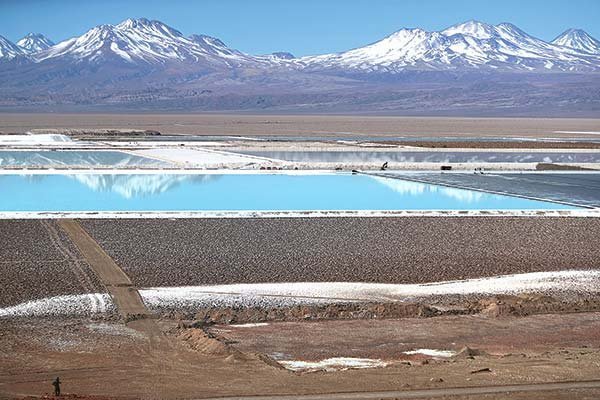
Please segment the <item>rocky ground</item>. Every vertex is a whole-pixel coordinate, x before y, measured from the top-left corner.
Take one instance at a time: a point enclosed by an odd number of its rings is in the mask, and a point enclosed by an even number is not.
[[[215,325],[209,331],[231,342],[236,349],[245,352],[261,352],[278,359],[307,360],[320,360],[336,357],[372,358],[386,360],[392,363],[405,360],[420,364],[424,357],[422,354],[405,354],[416,349],[428,349],[448,351],[458,354],[466,347],[473,349],[473,355],[477,352],[506,357],[523,357],[522,349],[541,355],[550,348],[563,349],[564,355],[570,354],[573,360],[579,360],[599,351],[600,339],[600,313],[564,314],[547,314],[523,316],[505,315],[499,318],[487,312],[477,314],[460,316],[447,315],[438,317],[371,320],[333,320],[313,322],[288,322],[259,324]],[[566,349],[578,347],[589,349],[573,352]],[[440,357],[447,360],[453,357]]]
[[[529,272],[600,268],[600,219],[592,218],[429,217],[405,218],[322,218],[242,219],[138,220],[83,220],[82,225],[126,272],[138,287],[201,285],[210,284],[311,281],[402,283],[421,283]]]
[[[100,282],[76,248],[54,221],[48,220],[0,220],[0,307],[15,305],[27,301],[51,296],[106,292]]]

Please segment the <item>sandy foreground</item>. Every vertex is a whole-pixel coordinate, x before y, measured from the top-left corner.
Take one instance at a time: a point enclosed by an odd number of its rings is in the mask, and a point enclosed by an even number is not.
[[[494,386],[505,384],[525,384],[596,379],[600,354],[598,347],[599,318],[597,313],[572,315],[554,315],[523,317],[445,317],[375,321],[287,323],[253,327],[218,326],[212,329],[211,339],[199,328],[177,328],[177,323],[166,320],[159,321],[160,336],[153,336],[136,322],[125,325],[117,322],[82,319],[23,320],[3,322],[0,344],[11,352],[3,352],[1,358],[0,392],[10,396],[39,395],[48,392],[54,375],[60,375],[64,392],[131,398],[196,398],[256,394],[308,394],[313,393],[402,391],[451,387]],[[281,368],[260,353],[300,361],[329,359],[332,355],[381,360],[389,364],[384,368],[356,369],[334,372],[295,372]],[[409,349],[454,351],[457,356],[431,357],[420,353],[404,354]],[[548,399],[571,398],[579,391],[561,391],[537,392]],[[306,346],[307,341],[319,346]]]
[[[69,308],[69,313],[3,315],[0,334],[0,393],[10,398],[46,394],[55,375],[61,376],[64,392],[119,398],[203,398],[250,395],[300,395],[360,391],[370,398],[398,398],[415,390],[431,389],[432,399],[444,394],[436,389],[463,387],[497,391],[498,385],[535,384],[527,393],[516,387],[515,398],[536,398],[532,393],[551,399],[598,395],[595,381],[600,363],[600,304],[595,249],[597,219],[517,218],[443,219],[337,219],[315,220],[169,220],[2,221],[2,247],[7,291],[2,291],[2,304],[17,306],[23,301],[55,297],[34,290],[42,287],[54,294],[72,294],[57,309]],[[429,286],[400,286],[406,295],[399,301],[392,299],[389,285],[385,296],[377,296],[378,286],[341,287],[320,301],[267,301],[263,299],[322,298],[332,289],[328,284],[301,286],[282,286],[265,297],[255,295],[265,288],[253,287],[240,303],[218,301],[243,288],[213,286],[206,302],[189,303],[189,294],[168,305],[169,287],[180,285],[271,280],[282,282],[333,280],[330,273],[339,274],[339,281],[376,281],[434,282]],[[586,268],[590,271],[571,271],[500,278],[441,284],[416,269],[420,264],[454,279],[499,273],[485,268],[497,265],[512,273],[538,270],[530,261],[538,258],[540,270]],[[77,297],[97,288],[84,286],[96,275],[117,304],[78,312]],[[450,241],[462,238],[456,245],[430,246],[431,241],[401,244],[407,237],[426,237],[428,232]],[[374,231],[372,223],[388,237],[354,241],[349,232]],[[454,266],[445,267],[441,259],[451,260],[459,245],[462,250]],[[151,300],[153,289],[142,289],[149,285],[163,285],[164,293]],[[545,383],[579,381],[581,386],[553,387]],[[409,251],[386,261],[384,252]],[[359,291],[373,295],[367,299],[351,299]],[[229,239],[209,245],[211,235]],[[235,275],[245,270],[257,274],[255,278]],[[225,255],[240,257],[217,265]],[[246,242],[244,232],[253,232],[254,241]],[[257,254],[252,248],[277,247]],[[314,243],[303,250],[303,236]],[[348,234],[329,236],[329,229]],[[492,392],[484,398],[506,398]],[[383,272],[390,266],[403,273]],[[50,240],[45,247],[31,245]],[[493,229],[493,236],[481,233]],[[345,259],[357,264],[345,266]],[[354,256],[365,253],[362,261]],[[239,250],[226,250],[222,244]]]
[[[496,315],[498,299],[484,312],[476,316],[406,317],[400,319],[266,323],[215,326],[206,330],[193,323],[170,318],[157,321],[135,321],[125,324],[113,320],[84,318],[14,319],[3,322],[0,343],[10,351],[0,357],[3,373],[0,377],[0,390],[8,396],[38,395],[48,391],[48,384],[55,375],[60,375],[66,393],[83,393],[121,398],[197,398],[259,394],[294,394],[397,391],[403,393],[413,390],[464,387],[492,388],[508,384],[540,384],[538,394],[550,399],[569,398],[579,393],[598,394],[597,390],[583,389],[561,391],[544,388],[544,383],[594,380],[600,358],[598,347],[599,318],[597,312],[522,316]],[[500,304],[518,304],[506,297]],[[307,371],[288,368],[309,365]],[[366,363],[375,364],[375,368],[363,368]],[[506,393],[488,398],[505,398]],[[395,398],[382,395],[376,398]]]

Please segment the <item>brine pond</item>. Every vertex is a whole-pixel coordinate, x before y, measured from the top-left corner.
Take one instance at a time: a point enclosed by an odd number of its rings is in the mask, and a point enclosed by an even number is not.
[[[365,163],[369,162],[424,163],[549,163],[600,163],[600,152],[596,151],[582,152],[531,152],[477,151],[360,151],[238,151],[242,154],[294,162],[313,163]]]
[[[172,167],[172,164],[163,161],[118,151],[98,151],[94,150],[76,151],[48,150],[22,151],[0,150],[0,167],[23,168],[37,168],[82,167],[86,168],[101,167],[151,167],[155,168],[166,167]]]
[[[345,173],[263,173],[165,174],[152,172],[131,174],[99,173],[58,174],[0,174],[0,212],[139,211],[295,211],[344,210],[563,210],[576,208],[567,205],[502,195],[415,182],[400,179]]]

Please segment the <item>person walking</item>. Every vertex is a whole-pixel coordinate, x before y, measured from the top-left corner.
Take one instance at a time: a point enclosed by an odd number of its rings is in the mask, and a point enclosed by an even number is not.
[[[54,390],[55,396],[59,397],[61,395],[60,384],[60,380],[58,376],[52,383],[53,387],[54,385]]]

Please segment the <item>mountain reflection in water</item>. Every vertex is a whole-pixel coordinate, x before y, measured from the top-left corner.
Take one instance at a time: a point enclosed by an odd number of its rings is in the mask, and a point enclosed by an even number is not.
[[[402,195],[411,195],[415,196],[427,193],[434,193],[457,200],[463,203],[475,203],[480,201],[486,197],[501,199],[503,196],[475,191],[453,188],[403,180],[377,177],[372,177],[377,181],[393,190],[393,191]]]
[[[68,174],[34,174],[30,176],[15,174],[0,175],[0,193],[10,193],[10,196],[0,196],[0,211],[232,211],[241,210],[262,211],[363,210],[485,210],[568,209],[573,207],[545,202],[396,179],[344,173],[302,174],[281,174],[243,173],[211,174],[141,173],[125,174],[112,172],[107,174],[92,173]]]
[[[202,184],[217,180],[221,177],[218,175],[171,175],[166,174],[128,175],[100,175],[79,174],[66,176],[77,181],[85,185],[96,192],[110,192],[117,193],[123,197],[129,199],[138,197],[142,197],[164,193],[177,187],[183,183]]]
[[[131,154],[119,151],[96,151],[92,150],[78,151],[51,151],[47,150],[37,151],[8,151],[0,150],[0,166],[5,167],[73,167],[81,167],[86,168],[103,166],[102,167],[126,168],[131,167],[172,167],[171,163],[146,157]]]

